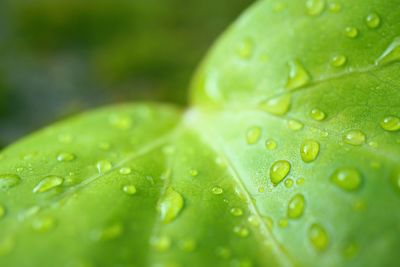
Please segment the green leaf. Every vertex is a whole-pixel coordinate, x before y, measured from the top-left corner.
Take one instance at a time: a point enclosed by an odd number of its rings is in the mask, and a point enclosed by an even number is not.
[[[43,130],[17,143],[3,151],[0,166],[0,215],[0,266],[326,266],[396,266],[396,251],[400,244],[400,132],[399,53],[400,19],[396,0],[377,1],[327,2],[320,0],[303,1],[259,1],[234,24],[211,51],[197,73],[192,85],[193,107],[183,111],[170,106],[143,104],[110,107],[86,114]]]

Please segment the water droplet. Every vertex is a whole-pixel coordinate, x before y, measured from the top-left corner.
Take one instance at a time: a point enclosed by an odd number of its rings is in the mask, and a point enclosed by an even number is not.
[[[96,165],[97,169],[100,174],[103,174],[108,172],[112,169],[112,165],[110,161],[106,160],[103,160],[99,161]]]
[[[4,206],[2,205],[0,205],[0,219],[1,219],[5,216],[6,212],[6,210]]]
[[[171,246],[172,241],[171,240],[168,236],[155,236],[151,238],[150,243],[153,249],[159,252],[164,252],[168,250]]]
[[[286,188],[291,188],[292,187],[294,183],[293,179],[288,178],[288,179],[285,180],[284,184]]]
[[[286,94],[264,101],[260,103],[260,108],[271,114],[277,115],[280,116],[286,114],[289,110],[291,102],[291,95],[289,94]]]
[[[380,124],[383,129],[387,131],[396,131],[400,130],[400,118],[396,116],[388,116],[384,118],[383,119]]]
[[[329,11],[333,13],[336,13],[340,12],[341,8],[341,5],[339,3],[333,2],[329,4]]]
[[[378,147],[378,143],[375,141],[372,141],[368,142],[368,144],[370,147],[377,148]]]
[[[351,243],[344,247],[343,252],[343,256],[348,259],[351,258],[352,258],[358,254],[359,249],[357,245],[358,244]]]
[[[385,64],[400,60],[400,37],[396,37],[389,45],[379,58],[377,59],[376,64]]]
[[[75,155],[71,153],[65,152],[61,153],[57,156],[57,161],[63,162],[67,162],[72,161],[75,159]]]
[[[306,178],[302,177],[296,180],[296,184],[299,186],[303,185],[305,181],[305,179]]]
[[[106,142],[100,142],[98,145],[98,146],[101,150],[105,150],[105,151],[110,149],[111,145],[110,143]]]
[[[219,195],[223,193],[223,189],[219,187],[213,187],[212,189],[212,193],[216,195]]]
[[[323,0],[307,0],[306,2],[306,6],[307,14],[311,16],[315,16],[320,15],[323,11],[325,7],[325,1]]]
[[[249,38],[246,38],[241,42],[237,48],[237,52],[239,57],[246,60],[251,58],[254,49],[254,45],[253,41]]]
[[[341,168],[337,170],[336,170],[331,177],[331,181],[339,187],[344,190],[349,191],[354,191],[360,188],[362,180],[360,173],[355,169],[351,168]]]
[[[123,167],[119,169],[119,173],[123,175],[127,175],[131,173],[131,168],[127,167]]]
[[[345,30],[345,35],[349,38],[356,38],[358,36],[359,32],[357,28],[353,27],[346,27]]]
[[[46,192],[52,189],[61,185],[64,181],[64,179],[58,176],[50,175],[52,176],[48,176],[40,181],[33,189],[33,193],[41,193]]]
[[[315,108],[310,111],[310,117],[315,120],[317,121],[321,121],[325,119],[326,118],[326,114],[321,110],[317,108]]]
[[[304,127],[303,123],[300,123],[302,122],[295,120],[291,119],[287,121],[287,125],[290,130],[296,131],[300,130]]]
[[[249,231],[246,227],[242,226],[235,226],[233,229],[234,234],[235,234],[240,237],[244,238],[248,236],[250,232]]]
[[[267,139],[265,143],[266,148],[270,150],[272,150],[276,149],[277,145],[276,141],[272,139]]]
[[[308,232],[309,239],[313,247],[318,251],[323,251],[328,247],[329,241],[329,237],[325,229],[320,224],[316,223],[313,223],[309,229],[309,234]]]
[[[122,224],[120,223],[115,223],[95,232],[93,236],[94,240],[99,241],[107,241],[115,239],[122,235],[124,231],[124,228]]]
[[[12,174],[1,174],[0,177],[0,190],[6,190],[11,188],[19,184],[21,180],[21,179],[18,175]]]
[[[304,162],[308,163],[314,161],[317,157],[319,153],[320,146],[319,143],[313,140],[306,140],[301,144],[300,151],[301,157]]]
[[[56,223],[54,219],[50,217],[45,217],[41,218],[37,218],[33,220],[32,225],[33,230],[34,230],[41,233],[47,232],[54,228]]]
[[[229,259],[231,257],[231,253],[232,254],[230,249],[225,247],[217,247],[216,251],[215,252],[217,256],[223,259]]]
[[[334,67],[341,67],[345,65],[347,61],[347,60],[346,56],[342,55],[336,55],[332,57],[331,61],[331,65]]]
[[[198,170],[194,169],[192,169],[190,170],[190,174],[193,178],[194,177],[198,176],[199,172],[198,174]]]
[[[278,226],[281,228],[285,228],[287,227],[289,222],[288,221],[287,219],[283,218],[284,219],[280,219],[278,222]]]
[[[285,88],[289,90],[291,90],[296,89],[308,84],[311,80],[311,77],[303,66],[299,61],[293,61],[289,62],[289,75]]]
[[[285,160],[278,160],[280,161],[276,161],[270,168],[270,179],[274,186],[276,186],[287,176],[290,171],[290,169],[291,167],[289,162]]]
[[[193,252],[196,248],[197,245],[195,240],[193,239],[185,239],[187,240],[182,240],[179,244],[180,249],[185,252]]]
[[[258,188],[258,192],[261,193],[265,192],[265,188],[263,186],[259,186]]]
[[[287,214],[289,218],[293,219],[301,217],[304,211],[305,204],[305,200],[303,195],[301,194],[296,194],[289,202],[288,207]]]
[[[114,115],[116,114],[109,116],[109,120],[110,124],[116,128],[123,130],[126,130],[132,127],[132,121],[130,117],[126,115]]]
[[[366,139],[366,136],[362,131],[358,130],[350,130],[344,135],[343,139],[345,143],[356,146],[359,146],[365,143]]]
[[[254,227],[259,227],[260,225],[260,221],[259,217],[253,214],[249,216],[248,219],[249,224],[253,226]]]
[[[261,128],[256,126],[252,127],[247,130],[246,137],[247,144],[254,144],[258,142],[261,136]]]
[[[166,191],[160,202],[158,206],[158,210],[160,214],[161,220],[164,223],[168,223],[174,220],[182,210],[184,204],[184,200],[181,194],[175,191],[170,187],[166,190]]]
[[[64,133],[62,135],[61,133],[58,137],[58,141],[63,144],[69,144],[71,143],[73,139],[72,135]]]
[[[129,195],[133,195],[136,194],[137,191],[135,186],[133,185],[124,185],[122,188],[123,192]]]
[[[243,214],[243,213],[242,209],[234,207],[235,208],[231,208],[230,213],[234,216],[239,217],[237,216],[242,216]]]
[[[393,172],[393,173],[390,178],[392,184],[394,189],[395,189],[396,192],[400,194],[400,171],[396,171],[398,172]]]
[[[366,205],[364,201],[362,200],[356,200],[353,204],[353,210],[359,212],[365,211],[366,209]]]
[[[379,26],[381,21],[379,15],[375,13],[373,13],[369,14],[366,18],[366,23],[368,27],[373,29],[378,27]]]

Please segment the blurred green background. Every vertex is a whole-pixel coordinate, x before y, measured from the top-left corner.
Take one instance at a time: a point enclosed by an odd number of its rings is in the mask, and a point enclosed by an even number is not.
[[[146,100],[171,102],[184,105],[187,97],[187,88],[192,73],[207,50],[218,36],[252,1],[248,0],[105,0],[89,1],[85,0],[0,0],[0,148],[20,137],[61,118],[98,106],[113,103]]]

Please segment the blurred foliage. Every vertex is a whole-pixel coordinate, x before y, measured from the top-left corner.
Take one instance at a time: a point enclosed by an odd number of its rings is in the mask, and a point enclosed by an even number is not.
[[[0,143],[7,143],[58,118],[98,105],[135,100],[150,100],[166,101],[184,104],[186,100],[186,91],[191,74],[204,53],[216,37],[244,9],[253,1],[249,0],[203,0],[199,1],[167,0],[122,0],[118,1],[104,0],[91,1],[71,0],[3,0],[0,6],[0,55],[2,59],[0,63]]]

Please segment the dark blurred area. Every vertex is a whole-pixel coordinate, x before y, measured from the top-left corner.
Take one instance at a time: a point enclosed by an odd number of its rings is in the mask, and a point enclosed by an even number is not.
[[[164,101],[185,105],[187,96],[187,89],[191,75],[204,54],[218,36],[252,1],[248,0],[100,0],[94,1],[82,0],[0,0],[0,148],[20,137],[61,118],[95,107],[107,104],[141,100]]]

